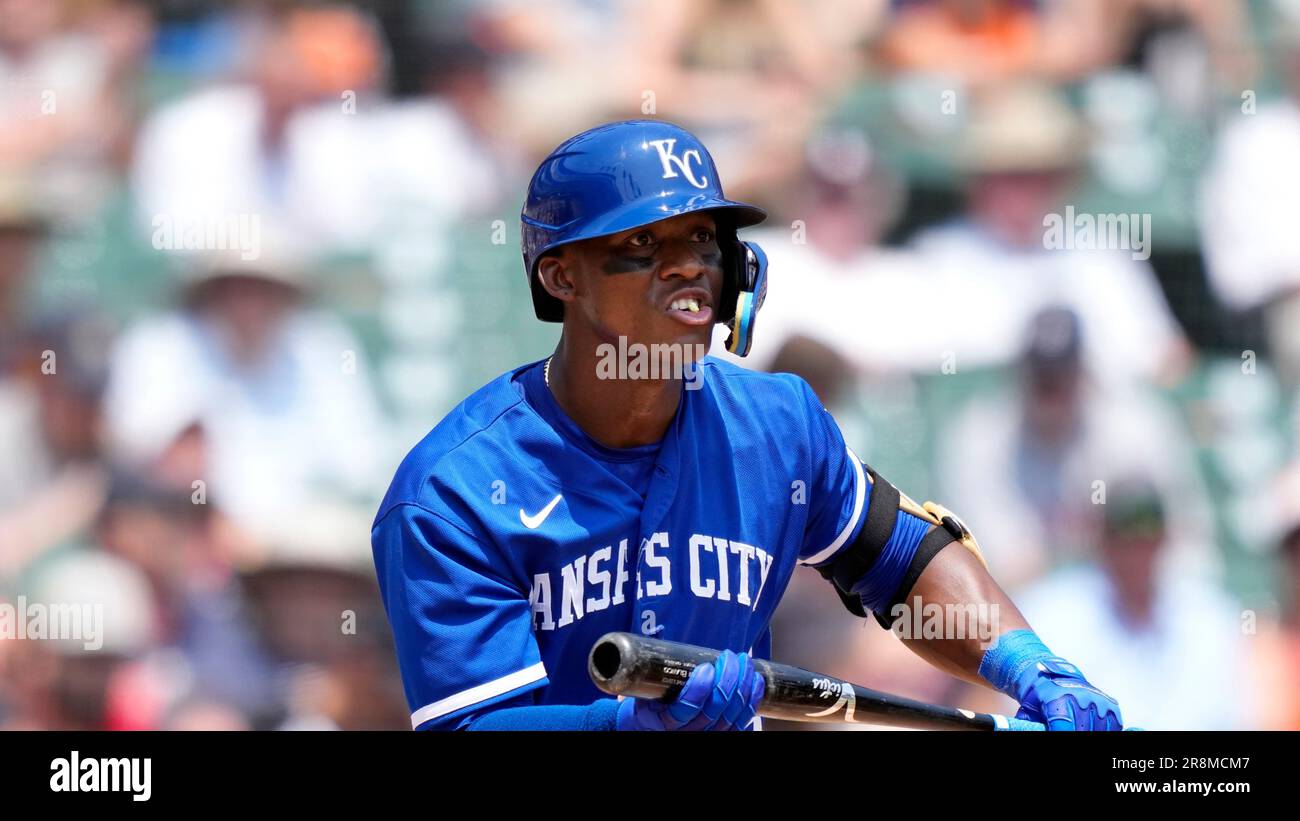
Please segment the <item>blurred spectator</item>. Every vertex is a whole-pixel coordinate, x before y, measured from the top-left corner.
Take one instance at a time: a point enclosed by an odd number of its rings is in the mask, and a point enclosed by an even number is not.
[[[521,149],[513,134],[513,123],[503,119],[491,80],[489,54],[469,41],[423,38],[418,83],[422,94],[380,105],[367,114],[363,144],[356,147],[365,153],[348,161],[365,163],[367,207],[381,209],[382,222],[366,214],[357,215],[372,232],[366,240],[380,244],[392,235],[381,229],[410,227],[427,239],[430,227],[483,215],[499,203],[509,176],[522,174]],[[410,225],[412,212],[425,221]]]
[[[1043,72],[1065,80],[1116,66],[1145,70],[1159,77],[1171,70],[1182,69],[1181,83],[1196,83],[1200,78],[1186,75],[1195,71],[1219,77],[1224,88],[1237,89],[1247,82],[1256,67],[1247,43],[1249,26],[1247,3],[1212,0],[1047,0],[1041,63]]]
[[[1015,586],[1037,577],[1058,564],[1087,557],[1096,536],[1098,514],[1119,490],[1102,486],[1105,477],[1129,472],[1148,476],[1163,503],[1178,514],[1167,523],[1167,548],[1161,551],[1162,562],[1184,574],[1217,574],[1220,568],[1208,498],[1180,420],[1139,389],[1108,387],[1095,380],[1081,353],[1087,343],[1077,315],[1065,308],[1048,308],[1035,317],[1019,364],[1018,383],[1005,394],[971,401],[943,432],[936,468],[944,502],[963,515],[981,541],[993,572],[1003,585]]]
[[[640,6],[632,13],[632,23],[645,35],[637,38],[640,68],[649,79],[667,81],[662,85],[651,83],[652,87],[699,102],[714,101],[734,109],[703,111],[695,119],[739,114],[742,103],[733,93],[758,83],[782,96],[795,91],[804,105],[837,88],[863,66],[854,49],[884,23],[885,4],[879,0],[852,3],[845,0],[819,0],[809,3],[794,3],[783,0],[709,0],[702,2],[671,1]]]
[[[788,338],[772,360],[769,370],[778,373],[793,373],[807,381],[824,406],[834,408],[851,386],[851,370],[837,352],[806,336],[795,335]]]
[[[1219,300],[1237,313],[1262,307],[1279,374],[1290,388],[1300,387],[1300,245],[1291,216],[1300,179],[1300,169],[1294,159],[1300,151],[1300,10],[1293,9],[1280,23],[1287,95],[1275,102],[1246,105],[1232,112],[1223,129],[1210,167],[1206,170],[1200,195],[1200,223],[1210,282]]]
[[[822,100],[834,99],[863,71],[862,42],[882,24],[883,0],[821,0],[799,3],[780,0],[668,0],[631,6],[624,48],[631,53],[627,65],[632,75],[623,82],[621,111],[644,113],[645,93],[654,93],[655,116],[689,121],[725,168],[728,188],[732,195],[759,188],[779,186],[798,166],[799,148],[817,121]]]
[[[1168,524],[1182,514],[1164,504],[1161,495],[1145,477],[1131,476],[1112,480],[1094,562],[1057,571],[1016,597],[1018,606],[1049,648],[1078,664],[1097,685],[1120,701],[1126,725],[1155,730],[1244,729],[1250,712],[1240,609],[1214,585],[1185,576],[1160,572],[1161,555],[1168,547]]]
[[[152,225],[161,218],[179,225],[195,225],[249,213],[278,224],[300,242],[323,252],[364,252],[380,246],[395,226],[428,234],[430,230],[484,210],[498,199],[509,143],[497,137],[505,126],[495,121],[485,53],[466,42],[424,41],[418,86],[428,94],[393,103],[381,96],[385,49],[370,20],[345,6],[294,5],[252,29],[248,77],[197,92],[157,111],[142,130],[133,177],[141,218]]]
[[[302,242],[330,248],[351,248],[368,237],[381,213],[368,161],[384,153],[366,135],[363,112],[376,105],[384,60],[382,45],[369,21],[354,10],[341,6],[294,5],[247,28],[247,77],[201,90],[156,111],[142,128],[132,178],[142,222],[154,229],[160,219],[178,226],[201,226],[243,215],[255,215],[282,225]]]
[[[366,518],[379,488],[387,450],[377,404],[358,341],[337,320],[305,305],[305,265],[277,239],[253,261],[236,254],[199,257],[181,308],[144,321],[128,331],[115,349],[106,403],[107,424],[117,451],[132,466],[150,465],[171,450],[199,422],[204,439],[207,476],[190,476],[191,490],[204,490],[254,542],[289,534],[309,540],[338,526],[335,509],[354,510],[358,520]]]
[[[998,89],[981,104],[970,125],[959,157],[969,176],[966,216],[949,224],[921,231],[912,240],[924,266],[930,313],[945,320],[913,325],[927,339],[935,369],[945,356],[952,356],[957,368],[1010,362],[1032,314],[1047,304],[1067,305],[1079,315],[1085,334],[1085,358],[1094,378],[1111,383],[1165,377],[1182,364],[1188,349],[1155,278],[1137,246],[1140,223],[1128,233],[1131,249],[1048,248],[1046,219],[1053,214],[1071,235],[1077,230],[1066,211],[1086,144],[1075,113],[1052,91],[1039,85],[1016,85]],[[1151,241],[1148,219],[1145,242]]]
[[[103,449],[101,400],[107,375],[107,353],[112,330],[102,318],[90,312],[78,312],[37,322],[28,332],[19,349],[20,375],[6,383],[0,381],[0,449],[6,456],[0,463],[0,567],[0,580],[16,573],[39,554],[72,538],[89,526],[101,508],[107,488],[107,476],[102,464]]]
[[[934,74],[961,80],[968,85],[982,86],[1023,76],[1038,67],[1043,25],[1036,3],[1031,0],[903,0],[882,44],[882,54],[888,67],[896,70]]]
[[[39,182],[43,195],[58,203],[64,218],[87,216],[109,191],[136,112],[130,98],[152,29],[145,3],[121,0],[86,5],[57,0],[1,0],[0,11],[0,131],[0,183],[14,170],[29,173]]]
[[[4,729],[87,730],[152,729],[148,723],[137,723],[136,717],[151,710],[165,686],[164,678],[149,670],[146,658],[155,640],[157,627],[148,587],[143,575],[128,563],[97,551],[75,550],[53,558],[32,572],[29,584],[22,586],[23,604],[52,613],[59,607],[78,616],[66,618],[64,637],[10,642],[0,696],[8,701],[11,713]],[[53,627],[53,616],[47,616],[47,623]]]
[[[727,169],[728,188],[734,195],[761,183],[782,179],[790,169],[787,158],[811,125],[822,100],[833,95],[860,71],[860,45],[884,20],[886,0],[820,0],[798,3],[787,0],[670,0],[654,3],[619,2],[598,4],[564,1],[543,6],[508,0],[476,9],[474,26],[501,55],[501,90],[516,138],[539,157],[561,140],[601,120],[646,116],[691,122]]]
[[[882,44],[881,54],[892,69],[941,75],[978,88],[1015,81],[1031,75],[1065,82],[1121,65],[1161,73],[1172,57],[1185,71],[1198,67],[1206,74],[1212,68],[1228,88],[1239,88],[1254,68],[1249,50],[1242,47],[1249,26],[1244,4],[1214,0],[904,0]],[[1184,83],[1197,79],[1184,76]]]
[[[713,351],[744,366],[773,370],[775,358],[792,337],[802,337],[833,350],[852,372],[934,367],[937,363],[908,308],[928,300],[912,253],[882,247],[881,240],[902,207],[902,182],[885,168],[873,147],[859,131],[825,129],[810,138],[805,149],[805,159],[792,195],[780,205],[778,218],[787,225],[746,231],[745,238],[758,242],[768,255],[770,268],[768,291],[753,348],[745,360],[728,355],[721,343]],[[719,329],[719,344],[726,335]]]
[[[286,713],[279,729],[406,729],[410,723],[367,545],[356,529],[342,534],[325,548],[285,542],[273,544],[260,561],[243,572],[244,584],[266,649],[280,663],[287,690]]]
[[[221,515],[208,504],[196,504],[188,486],[170,487],[143,475],[117,474],[96,530],[97,541],[105,550],[139,568],[147,580],[158,621],[158,645],[175,650],[173,665],[185,674],[184,698],[233,709],[251,720],[266,721],[277,714],[279,697],[270,660],[259,645],[231,563],[237,557],[221,555],[215,519]]]
[[[636,78],[624,76],[632,62],[631,43],[640,41],[640,34],[630,24],[636,7],[630,2],[587,3],[576,0],[557,0],[544,6],[524,0],[501,0],[467,7],[462,30],[457,29],[453,37],[480,44],[493,56],[492,68],[495,90],[501,96],[502,112],[510,139],[526,156],[540,158],[562,140],[602,120],[610,110],[628,110],[640,105],[644,84],[624,89],[623,84]]]

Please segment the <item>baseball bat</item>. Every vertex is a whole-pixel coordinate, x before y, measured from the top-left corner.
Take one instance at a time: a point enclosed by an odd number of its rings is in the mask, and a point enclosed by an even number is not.
[[[797,667],[754,658],[752,662],[765,680],[765,692],[758,716],[801,722],[874,724],[911,729],[979,731],[1045,731],[1043,724],[1009,717],[933,705],[855,685]],[[598,639],[588,658],[588,673],[597,687],[608,694],[669,701],[677,697],[694,667],[717,660],[720,651],[692,645],[655,639],[624,632],[610,632]]]

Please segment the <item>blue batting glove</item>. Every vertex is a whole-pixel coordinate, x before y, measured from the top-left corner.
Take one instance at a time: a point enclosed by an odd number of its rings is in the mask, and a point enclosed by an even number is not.
[[[986,653],[979,668],[979,674],[998,690],[1014,698],[1021,706],[1015,718],[1043,723],[1050,730],[1095,730],[1118,731],[1124,727],[1118,702],[1089,683],[1077,667],[1051,652],[1031,630],[1021,629],[1002,635]]]
[[[688,731],[699,730],[738,730],[747,728],[752,721],[762,700],[765,682],[747,654],[723,651],[715,663],[708,663],[695,668],[675,701],[668,703],[644,699],[624,699],[617,712],[616,730]]]
[[[1058,656],[1040,660],[1017,681],[1020,707],[1016,717],[1045,724],[1049,730],[1117,731],[1124,729],[1118,703],[1111,697],[1090,684],[1076,667]]]

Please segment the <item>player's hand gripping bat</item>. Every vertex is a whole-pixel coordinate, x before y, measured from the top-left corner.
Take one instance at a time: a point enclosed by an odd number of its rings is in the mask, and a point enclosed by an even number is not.
[[[765,679],[766,690],[757,715],[793,721],[877,724],[903,728],[984,731],[1004,730],[1045,731],[1043,724],[1009,717],[933,705],[865,688],[796,667],[754,658],[751,662]],[[608,632],[594,645],[588,660],[589,675],[599,689],[613,695],[670,700],[676,697],[695,666],[715,661],[720,652],[708,648],[649,638],[625,632]]]

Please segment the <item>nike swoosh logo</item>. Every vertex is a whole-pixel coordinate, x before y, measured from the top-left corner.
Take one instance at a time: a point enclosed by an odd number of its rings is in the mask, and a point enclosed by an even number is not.
[[[562,500],[562,494],[557,494],[546,507],[533,516],[526,515],[521,507],[519,513],[520,520],[523,525],[530,529],[535,529],[539,527],[555,507]]]

